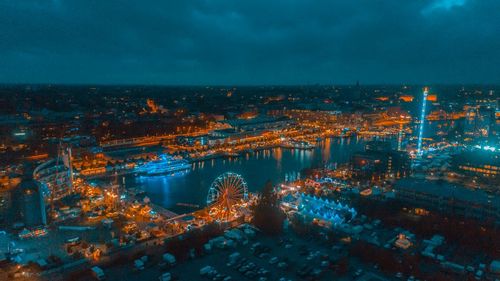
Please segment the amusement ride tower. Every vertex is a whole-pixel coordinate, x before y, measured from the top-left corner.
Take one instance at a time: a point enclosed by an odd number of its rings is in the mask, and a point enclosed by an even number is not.
[[[423,153],[422,148],[422,142],[424,127],[425,122],[426,108],[427,98],[429,90],[428,87],[424,87],[423,93],[422,108],[421,107],[420,123],[419,132],[417,146],[417,158],[421,158]]]

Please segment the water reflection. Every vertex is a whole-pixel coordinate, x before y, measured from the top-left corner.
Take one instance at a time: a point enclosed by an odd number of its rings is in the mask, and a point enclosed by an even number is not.
[[[346,139],[333,138],[324,140],[314,150],[302,150],[277,148],[259,151],[232,159],[213,159],[192,164],[193,170],[184,175],[145,177],[137,177],[129,176],[126,181],[126,187],[139,187],[146,191],[151,201],[177,212],[183,212],[192,211],[192,209],[177,206],[176,203],[188,203],[204,206],[208,189],[212,181],[219,175],[228,171],[232,171],[241,174],[248,183],[250,192],[260,190],[268,179],[276,183],[283,180],[286,173],[298,172],[305,168],[314,167],[320,167],[328,164],[343,163],[348,161],[352,153],[363,149],[365,139],[350,138]]]

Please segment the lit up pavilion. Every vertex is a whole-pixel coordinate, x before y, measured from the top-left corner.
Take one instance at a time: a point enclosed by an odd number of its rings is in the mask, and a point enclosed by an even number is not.
[[[293,195],[289,194],[284,200],[286,205],[297,211],[296,214],[306,221],[316,221],[321,224],[332,227],[336,227],[349,222],[356,217],[357,213],[355,209],[341,203],[325,198],[317,197],[312,195],[301,193],[297,193]]]

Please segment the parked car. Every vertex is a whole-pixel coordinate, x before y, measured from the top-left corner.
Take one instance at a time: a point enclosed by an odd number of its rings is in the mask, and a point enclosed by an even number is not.
[[[135,270],[141,271],[144,270],[145,266],[144,268],[144,263],[141,259],[138,259],[134,260],[134,266]]]
[[[105,275],[103,271],[100,267],[96,266],[95,266],[91,268],[92,275],[95,279],[99,280],[103,280],[105,279]]]
[[[172,277],[170,273],[169,272],[165,272],[167,273],[163,273],[159,278],[159,281],[171,281],[172,279]]]
[[[212,266],[208,266],[208,265],[200,269],[200,274],[201,276],[205,276],[214,271],[215,270]]]
[[[273,257],[269,260],[269,264],[272,264],[270,265],[278,263],[279,261],[278,257]]]
[[[279,262],[277,265],[278,268],[283,269],[284,269],[288,267],[288,264],[285,262]]]

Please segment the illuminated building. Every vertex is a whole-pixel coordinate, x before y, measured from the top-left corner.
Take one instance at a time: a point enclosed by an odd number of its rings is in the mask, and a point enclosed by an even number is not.
[[[257,117],[258,115],[258,111],[254,110],[252,111],[247,111],[240,114],[236,116],[239,119],[252,119]]]
[[[426,108],[426,104],[428,93],[428,89],[429,88],[425,87],[423,93],[422,105],[420,119],[420,125],[418,138],[417,149],[417,157],[421,157],[423,152],[422,151],[422,141],[424,128],[425,120]]]
[[[147,99],[147,106],[151,109],[149,110],[153,113],[156,113],[158,111],[158,107],[153,99]]]
[[[468,176],[474,177],[478,177],[482,178],[487,179],[492,183],[492,181],[496,181],[500,184],[500,152],[498,152],[487,150],[476,150],[472,151],[464,152],[463,153],[452,156],[452,171],[461,174]]]
[[[209,136],[207,135],[201,135],[197,136],[178,136],[175,138],[175,142],[178,144],[185,145],[201,145],[203,146],[208,144],[208,140]]]
[[[296,211],[296,216],[302,220],[308,222],[315,222],[323,226],[334,228],[334,227],[338,227],[345,223],[349,222],[356,217],[357,213],[355,209],[341,203],[326,198],[322,198],[307,194],[300,193],[294,195],[290,194],[285,198],[283,200],[283,206]]]
[[[412,102],[414,98],[413,96],[409,95],[402,95],[398,98],[404,102]]]
[[[376,100],[381,101],[389,101],[389,97],[385,96],[379,96],[381,97],[377,97]]]
[[[481,190],[472,190],[462,186],[433,181],[408,179],[403,179],[398,181],[395,186],[396,194],[396,198],[404,202],[410,203],[412,207],[423,208],[433,211],[481,220],[493,219],[499,222],[500,218],[500,201],[497,197],[492,198],[485,192]]]
[[[394,243],[395,246],[401,249],[406,250],[408,249],[413,245],[407,236],[401,233],[401,234],[398,235],[396,240]]]
[[[438,99],[436,94],[429,94],[426,99],[431,102],[437,102]]]
[[[410,166],[408,154],[402,151],[393,150],[389,142],[373,141],[367,143],[365,146],[365,151],[354,153],[351,159],[352,174],[355,178],[372,179],[382,179],[388,177],[401,177],[406,175]]]
[[[466,114],[465,119],[464,134],[469,136],[478,137],[488,137],[492,128],[495,124],[494,110],[486,108],[477,106],[469,106],[465,108]]]
[[[255,141],[261,138],[264,132],[280,132],[287,129],[293,125],[294,121],[287,117],[282,117],[276,118],[264,116],[260,116],[250,119],[233,119],[221,122],[226,125],[226,128],[214,130],[209,133],[207,141],[209,146],[224,144],[232,144]]]
[[[292,120],[286,117],[275,118],[271,117],[263,116],[258,116],[251,119],[235,119],[224,121],[222,121],[228,124],[237,131],[242,132],[268,130],[278,131],[286,128],[293,124]]]
[[[71,149],[66,149],[54,159],[52,159],[36,167],[33,173],[33,178],[41,184],[43,193],[47,196],[47,199],[54,200],[58,200],[70,194],[73,190],[73,175],[71,161]]]

